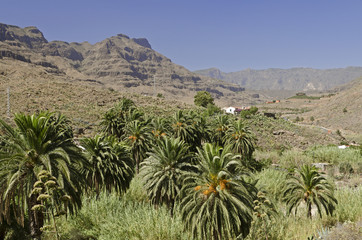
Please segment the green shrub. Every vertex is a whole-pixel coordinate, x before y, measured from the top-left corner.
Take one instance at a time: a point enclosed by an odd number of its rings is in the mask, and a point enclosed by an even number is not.
[[[339,172],[345,174],[350,174],[354,173],[354,171],[352,165],[348,162],[343,162],[339,164]]]
[[[254,106],[253,106],[251,107],[249,108],[251,109],[241,111],[240,114],[241,117],[244,118],[248,118],[252,115],[254,115],[258,112],[258,108]]]
[[[194,97],[194,104],[197,106],[207,107],[208,104],[214,104],[214,100],[210,93],[206,91],[198,91]]]

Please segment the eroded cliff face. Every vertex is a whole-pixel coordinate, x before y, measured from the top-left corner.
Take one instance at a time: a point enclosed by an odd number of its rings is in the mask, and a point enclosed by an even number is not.
[[[198,75],[189,71],[183,67],[174,63],[168,58],[153,50],[147,39],[143,38],[131,38],[123,34],[119,34],[94,44],[86,42],[81,43],[58,41],[48,42],[41,31],[35,27],[22,28],[10,25],[0,24],[0,58],[25,62],[30,64],[44,67],[48,74],[62,75],[66,79],[72,80],[76,79],[81,80],[100,82],[106,87],[118,90],[135,92],[145,94],[156,94],[155,91],[176,98],[193,96],[195,91],[206,90],[213,94],[214,98],[226,97],[238,99],[238,94],[245,90],[234,84],[220,81]]]
[[[47,41],[40,30],[33,26],[24,28],[23,29],[19,27],[11,25],[8,25],[0,23],[0,41],[4,42],[6,41],[10,43],[11,44],[12,43],[18,46],[21,45],[25,46],[32,49],[42,47]]]

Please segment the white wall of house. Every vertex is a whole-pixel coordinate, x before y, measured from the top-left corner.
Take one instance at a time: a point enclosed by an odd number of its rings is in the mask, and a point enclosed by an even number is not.
[[[226,107],[228,108],[223,108],[223,110],[227,113],[234,114],[236,109],[235,107]]]

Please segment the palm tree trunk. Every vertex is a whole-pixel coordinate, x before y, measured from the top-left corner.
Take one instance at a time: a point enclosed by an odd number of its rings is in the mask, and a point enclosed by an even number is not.
[[[174,201],[170,200],[169,201],[170,205],[169,203],[170,207],[169,208],[170,210],[170,214],[172,219],[174,215]]]
[[[307,215],[311,220],[312,218],[312,211],[311,213],[312,209],[312,206],[310,202],[308,202],[307,205],[308,211],[307,209],[308,213],[307,214],[309,215]]]
[[[32,239],[42,240],[41,239],[42,230],[41,232],[40,228],[43,226],[44,222],[44,217],[41,211],[34,211],[30,209],[37,204],[38,204],[37,199],[37,195],[33,194],[32,194],[29,200],[28,205],[28,211],[30,226],[30,231]]]
[[[0,226],[0,239],[5,239],[6,233],[6,225],[4,221]]]
[[[215,240],[219,240],[219,237],[218,232],[215,228],[213,231],[213,239]]]
[[[137,151],[134,153],[134,158],[136,162],[136,173],[139,174],[139,166],[140,162],[139,157]]]

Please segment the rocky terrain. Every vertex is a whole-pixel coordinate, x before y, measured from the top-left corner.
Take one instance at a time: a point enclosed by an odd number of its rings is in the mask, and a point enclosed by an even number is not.
[[[167,98],[180,100],[192,103],[194,94],[198,91],[203,90],[209,91],[215,97],[217,102],[223,105],[233,105],[242,101],[247,102],[259,100],[252,98],[250,94],[245,92],[243,88],[238,85],[198,75],[189,71],[183,67],[173,63],[170,59],[153,50],[146,38],[131,38],[122,34],[108,38],[93,45],[87,42],[80,43],[57,41],[48,42],[41,31],[35,27],[22,28],[10,25],[0,24],[0,62],[6,62],[8,70],[0,69],[1,76],[11,78],[15,77],[20,62],[27,65],[33,75],[37,72],[30,69],[40,67],[42,74],[51,81],[60,78],[69,82],[73,81],[94,83],[113,90],[152,96],[160,94]]]
[[[268,90],[311,91],[325,91],[346,83],[362,76],[362,67],[349,67],[345,68],[328,69],[320,70],[322,69],[302,68],[280,69],[275,68],[273,69],[257,70],[247,69],[242,71],[227,73],[223,72],[216,68],[212,68],[203,70],[196,71],[194,72],[204,76],[208,76],[214,78],[237,84],[247,89],[260,90]]]

